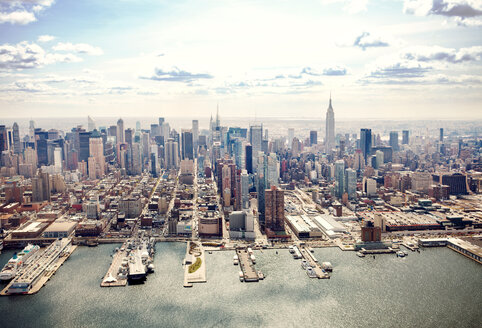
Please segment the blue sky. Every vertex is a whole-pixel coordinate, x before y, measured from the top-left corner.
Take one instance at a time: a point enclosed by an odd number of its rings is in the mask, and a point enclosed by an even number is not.
[[[209,116],[219,102],[221,113],[226,116],[242,116],[323,117],[331,91],[337,118],[448,119],[482,119],[482,0],[356,0],[276,1],[183,1],[125,0],[121,1],[25,0],[0,0],[0,114],[6,117],[61,116]]]

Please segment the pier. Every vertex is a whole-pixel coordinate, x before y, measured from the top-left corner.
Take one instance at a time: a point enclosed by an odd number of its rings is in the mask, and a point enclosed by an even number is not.
[[[304,247],[297,247],[299,250],[301,254],[303,259],[306,260],[316,274],[317,279],[329,279],[330,275],[326,272],[323,269],[316,258]]]
[[[258,282],[260,279],[259,275],[255,268],[255,266],[252,260],[251,259],[251,255],[248,250],[248,249],[243,248],[245,249],[236,249],[236,253],[238,257],[239,261],[239,265],[241,269],[241,271],[243,275],[243,280],[246,282]]]
[[[185,258],[183,262],[184,268],[184,287],[192,287],[194,283],[201,283],[206,282],[206,269],[204,248],[200,242],[192,241],[188,241],[187,246]]]
[[[122,261],[128,256],[127,251],[127,242],[125,242],[119,250],[113,255],[113,259],[110,267],[109,268],[100,285],[102,287],[123,287],[127,285],[127,274],[119,274],[119,268],[122,267]]]
[[[28,263],[26,267],[22,268],[20,274],[15,278],[0,292],[0,296],[5,296],[17,294],[34,294],[38,292],[58,269],[68,258],[78,246],[72,244],[72,238],[64,238],[54,242],[49,246],[37,257]]]

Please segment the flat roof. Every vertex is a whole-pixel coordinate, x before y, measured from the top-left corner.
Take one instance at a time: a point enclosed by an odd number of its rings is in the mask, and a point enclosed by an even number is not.
[[[45,232],[49,232],[64,231],[68,231],[73,229],[77,223],[78,222],[65,221],[61,221],[63,222],[54,222],[48,227],[43,231]]]

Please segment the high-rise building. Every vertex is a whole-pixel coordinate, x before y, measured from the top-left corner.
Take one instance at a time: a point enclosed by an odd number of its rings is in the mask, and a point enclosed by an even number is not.
[[[39,172],[35,178],[32,178],[32,197],[34,202],[50,201],[51,191],[50,175],[45,172]]]
[[[329,106],[326,113],[326,126],[325,145],[327,150],[332,149],[335,145],[335,122],[334,111],[332,107],[332,103],[331,96],[330,94]]]
[[[399,143],[398,136],[398,132],[395,131],[391,131],[390,134],[389,145],[392,147],[393,151],[398,151],[399,149]]]
[[[378,169],[383,165],[384,161],[384,155],[383,151],[379,150],[376,150],[375,154],[376,160],[376,164],[375,168]]]
[[[335,162],[335,197],[340,198],[342,197],[344,192],[345,192],[345,164],[344,160],[339,160]]]
[[[20,141],[20,136],[18,123],[17,125],[16,121],[13,125],[12,129],[13,131],[13,141],[14,153],[18,154],[22,153],[22,145]]]
[[[0,125],[0,153],[8,149],[8,145],[7,130],[5,125]]]
[[[193,160],[194,159],[193,152],[193,135],[191,130],[183,130],[182,133],[182,159],[189,159]]]
[[[403,130],[402,139],[402,144],[409,144],[409,131],[407,130]]]
[[[317,144],[317,139],[318,139],[317,135],[317,131],[310,131],[310,146],[315,145],[313,144]]]
[[[345,175],[346,181],[345,186],[346,184],[346,191],[350,200],[356,199],[356,189],[357,183],[356,185],[357,174],[355,170],[349,168],[345,170]]]
[[[242,170],[241,177],[241,196],[242,208],[245,209],[249,208],[249,176],[247,172],[247,170]]]
[[[359,172],[365,169],[365,161],[362,150],[361,149],[357,149],[355,152],[354,161],[354,169]]]
[[[371,129],[362,128],[360,134],[360,148],[362,151],[365,160],[365,164],[367,164],[369,155],[371,154],[372,142],[372,136]]]
[[[54,150],[54,165],[56,169],[56,172],[60,173],[61,171],[62,173],[62,149],[58,147],[57,146]]]
[[[276,186],[272,186],[271,189],[265,189],[265,229],[273,231],[284,231],[284,190],[280,189],[279,190]]]
[[[117,140],[117,144],[123,143],[125,142],[124,135],[124,123],[122,119],[123,118],[119,118],[119,119],[117,122],[117,129],[116,134]]]
[[[256,169],[257,165],[256,161],[258,152],[262,150],[263,130],[263,129],[262,125],[252,125],[254,126],[250,126],[250,130],[249,134],[250,138],[250,142],[252,146],[252,150],[254,155],[253,158],[253,169],[257,170]]]
[[[87,119],[88,121],[88,132],[92,132],[95,128],[96,129],[95,121],[94,121],[89,115]]]
[[[165,145],[165,165],[167,169],[174,169],[178,167],[179,162],[178,143],[171,138],[166,140],[167,141]]]
[[[248,143],[245,147],[245,165],[248,174],[253,174],[253,152],[252,145]]]
[[[135,131],[133,129],[129,128],[124,131],[124,139],[125,143],[129,144],[131,146],[134,141],[134,137]]]
[[[79,148],[80,146],[79,152],[79,156],[78,160],[87,162],[90,154],[90,150],[89,149],[91,132],[81,131],[83,132],[79,132]]]
[[[440,132],[439,139],[440,142],[443,142],[444,136],[444,129],[442,128],[440,128]]]
[[[198,148],[199,144],[199,121],[197,120],[192,120],[192,134],[193,140],[194,156],[197,157]]]
[[[105,173],[105,160],[103,142],[101,136],[97,130],[93,130],[93,131],[89,140],[89,151],[90,157],[88,161],[89,166],[88,169],[89,173],[89,177],[93,179],[101,178]]]
[[[292,144],[294,136],[294,128],[289,128],[288,131],[288,146],[291,150],[292,147]]]

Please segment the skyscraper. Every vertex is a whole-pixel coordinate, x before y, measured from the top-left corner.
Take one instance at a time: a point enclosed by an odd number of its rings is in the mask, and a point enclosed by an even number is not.
[[[439,139],[440,142],[443,142],[444,136],[444,129],[442,128],[440,128],[440,132]]]
[[[310,144],[311,146],[315,144],[317,144],[317,139],[318,139],[317,135],[317,131],[310,131]]]
[[[409,131],[407,130],[403,130],[402,140],[402,144],[409,144]]]
[[[195,157],[197,157],[197,154],[199,142],[199,121],[197,120],[192,120],[192,130],[193,144],[193,148]]]
[[[276,186],[272,186],[271,189],[265,189],[265,228],[274,231],[284,231],[284,190],[280,189],[279,190]]]
[[[253,172],[253,157],[252,148],[251,144],[246,144],[245,149],[245,161],[246,169],[248,174],[252,174]]]
[[[291,150],[292,147],[292,144],[294,136],[294,130],[293,128],[289,128],[288,131],[288,146]]]
[[[12,129],[13,131],[13,141],[14,153],[18,154],[22,152],[22,145],[20,141],[20,136],[18,123],[17,125],[16,121],[13,125]]]
[[[339,160],[335,162],[335,196],[340,199],[345,191],[345,163],[343,160]]]
[[[327,150],[332,149],[335,145],[335,122],[334,111],[332,107],[332,103],[331,96],[330,94],[329,106],[326,113],[326,128],[325,145]]]
[[[88,131],[91,132],[95,129],[96,129],[95,121],[89,116],[88,117]]]
[[[94,130],[91,135],[89,142],[89,150],[90,158],[93,158],[93,160],[89,159],[88,163],[89,177],[94,179],[101,178],[105,173],[105,160],[104,153],[103,144],[101,136],[97,130]]]
[[[398,132],[394,131],[392,131],[391,130],[390,135],[389,143],[393,150],[394,151],[398,151],[399,149],[398,136]]]
[[[124,138],[124,123],[122,119],[123,118],[119,118],[119,119],[117,122],[117,135],[116,133],[117,140],[117,144],[124,143],[125,139]]]
[[[371,129],[362,128],[360,134],[360,147],[362,151],[365,160],[365,164],[367,164],[368,158],[371,153],[372,143],[372,138]]]
[[[193,160],[194,159],[193,154],[193,135],[191,131],[192,130],[183,130],[182,133],[182,159],[189,159]]]
[[[348,194],[348,198],[351,200],[356,198],[356,180],[357,174],[355,170],[349,168],[345,170],[345,175],[346,181],[345,186],[346,184],[346,191]]]
[[[165,166],[168,170],[169,169],[177,168],[179,162],[178,143],[171,138],[169,139],[168,139],[165,145]]]

